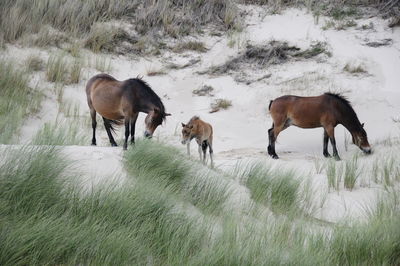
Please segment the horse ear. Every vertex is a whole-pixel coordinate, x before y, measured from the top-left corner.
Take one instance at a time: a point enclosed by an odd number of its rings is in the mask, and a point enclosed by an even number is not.
[[[364,127],[364,123],[362,123],[361,126]]]
[[[183,123],[181,123],[183,128],[184,127],[187,126]]]

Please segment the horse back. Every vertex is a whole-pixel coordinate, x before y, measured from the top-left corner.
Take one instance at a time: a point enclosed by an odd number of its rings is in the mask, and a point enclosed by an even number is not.
[[[116,119],[120,119],[124,117],[121,101],[123,93],[121,86],[122,83],[111,76],[106,74],[98,74],[89,80],[86,86],[86,90],[88,101],[89,107],[92,108],[102,116],[112,120]]]
[[[213,134],[213,130],[212,125],[204,121],[199,118],[197,118],[193,120],[189,122],[192,124],[193,124],[196,132],[193,132],[196,134],[194,135],[201,136],[199,137],[203,140],[212,139]]]
[[[324,95],[311,97],[304,97],[289,95],[285,95],[274,100],[270,106],[270,112],[273,119],[276,124],[283,123],[290,119],[290,123],[297,126],[305,128],[310,128],[319,127],[328,122],[330,123],[332,119],[333,112],[330,111],[331,107],[331,103],[329,101]]]

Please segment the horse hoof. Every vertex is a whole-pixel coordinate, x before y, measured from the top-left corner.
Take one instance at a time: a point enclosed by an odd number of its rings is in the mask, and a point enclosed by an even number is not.
[[[334,157],[336,161],[340,161],[342,159],[338,156],[334,156]]]
[[[332,156],[328,153],[324,153],[324,155],[323,153],[324,157],[329,158]]]
[[[98,145],[95,143],[90,144],[93,146],[94,146]]]
[[[274,159],[279,159],[278,155],[274,154],[270,156]]]
[[[112,148],[113,147],[117,147],[118,145],[115,143],[111,143]]]

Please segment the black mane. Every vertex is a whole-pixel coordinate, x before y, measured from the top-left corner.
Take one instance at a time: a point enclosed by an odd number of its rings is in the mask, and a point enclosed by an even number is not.
[[[139,77],[135,78],[129,79],[125,81],[126,85],[127,85],[132,88],[135,88],[140,96],[143,98],[145,98],[155,105],[158,109],[159,108],[162,115],[163,119],[165,119],[165,108],[160,98],[151,88],[146,81],[143,80]],[[139,86],[134,86],[134,85],[138,85]]]
[[[356,113],[355,112],[349,100],[344,96],[339,93],[335,93],[329,92],[323,94],[334,98],[346,106],[350,113],[355,117],[357,122],[361,125],[361,123],[360,123]]]

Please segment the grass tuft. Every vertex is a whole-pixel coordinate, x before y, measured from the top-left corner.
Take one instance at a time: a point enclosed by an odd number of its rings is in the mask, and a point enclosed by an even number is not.
[[[44,66],[45,67],[43,59],[39,58],[41,57],[37,55],[31,55],[27,58],[26,63],[29,72],[30,71],[35,72],[44,70]]]
[[[16,67],[14,62],[11,60],[0,58],[0,135],[0,143],[6,144],[10,143],[15,136],[18,135],[18,130],[27,116],[38,111],[40,107],[42,96],[36,89],[33,89],[28,86],[29,76],[22,70]]]
[[[193,51],[200,52],[202,53],[207,51],[208,50],[205,46],[203,42],[195,41],[187,41],[189,42],[184,42],[180,43],[173,48],[173,51],[177,53],[181,53],[185,51]]]
[[[350,190],[350,191],[354,189],[356,182],[360,175],[361,174],[358,163],[358,157],[356,156],[355,155],[352,159],[345,162],[344,175],[344,179],[343,177],[344,182],[344,186],[345,188]]]
[[[48,81],[53,82],[60,83],[64,83],[67,81],[68,75],[68,62],[64,54],[60,53],[61,54],[56,54],[50,55],[50,56],[47,62],[46,71],[46,77]]]
[[[71,123],[64,121],[57,120],[53,123],[45,123],[41,130],[36,134],[32,141],[32,144],[39,145],[84,145],[89,142],[88,136],[80,131],[81,127],[80,127],[79,123]]]
[[[355,64],[347,63],[343,69],[343,70],[352,74],[367,73],[364,66],[361,64]]]
[[[222,109],[226,110],[227,109],[232,106],[232,101],[225,99],[215,99],[210,105],[211,109],[210,113],[212,113],[220,111]]]

